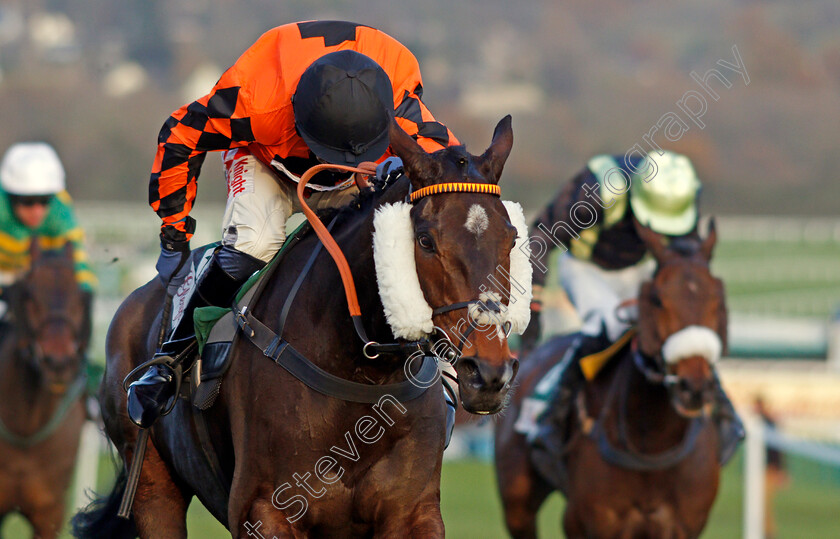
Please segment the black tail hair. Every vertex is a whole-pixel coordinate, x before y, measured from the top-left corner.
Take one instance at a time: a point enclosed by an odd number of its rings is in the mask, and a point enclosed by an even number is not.
[[[138,534],[133,519],[126,520],[116,516],[119,508],[127,482],[127,473],[124,466],[120,466],[120,472],[110,493],[99,496],[86,507],[73,516],[71,523],[73,537],[80,539],[135,539]]]

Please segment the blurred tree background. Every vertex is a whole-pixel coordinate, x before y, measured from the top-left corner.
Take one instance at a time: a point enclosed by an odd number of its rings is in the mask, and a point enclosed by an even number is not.
[[[514,3],[501,0],[424,1],[417,2],[322,0],[178,0],[0,0],[0,149],[20,140],[39,139],[53,142],[66,164],[71,194],[82,200],[134,200],[145,205],[148,175],[159,128],[171,111],[207,92],[218,77],[265,29],[303,19],[347,19],[381,28],[407,45],[421,61],[428,105],[474,152],[484,150],[497,119],[513,113],[516,143],[505,177],[507,197],[520,199],[533,212],[596,152],[622,153],[633,147],[667,112],[681,113],[676,104],[686,91],[700,89],[689,73],[703,74],[721,60],[733,62],[732,46],[737,46],[751,80],[747,87],[738,73],[721,69],[733,85],[729,90],[713,81],[721,99],[709,102],[703,130],[694,124],[678,142],[668,143],[660,133],[658,143],[692,157],[705,185],[705,210],[725,214],[836,214],[840,193],[840,152],[836,151],[840,131],[840,4],[836,0],[760,1],[691,0],[676,4],[662,0],[617,1],[542,0]],[[206,163],[199,200],[222,200],[223,189],[218,157]]]

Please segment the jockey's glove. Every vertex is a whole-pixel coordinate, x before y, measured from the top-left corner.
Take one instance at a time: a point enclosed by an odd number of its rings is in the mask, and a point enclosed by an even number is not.
[[[174,283],[172,279],[177,276],[178,272],[188,259],[190,254],[189,241],[173,241],[161,235],[161,252],[156,265],[159,276],[164,286],[169,286],[178,285],[181,283]]]
[[[403,164],[401,158],[394,156],[388,158],[381,163],[377,165],[375,175],[376,183],[385,187],[392,183],[400,176],[404,173]]]

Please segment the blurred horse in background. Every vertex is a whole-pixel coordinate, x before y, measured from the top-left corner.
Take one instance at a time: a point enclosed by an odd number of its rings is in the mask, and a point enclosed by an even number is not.
[[[536,513],[553,490],[560,490],[568,500],[562,522],[567,538],[697,538],[705,525],[718,489],[720,440],[716,428],[708,418],[714,398],[715,363],[725,347],[727,321],[723,283],[710,273],[709,264],[717,237],[712,222],[707,239],[694,238],[673,248],[665,246],[664,238],[642,226],[638,231],[658,263],[653,279],[643,284],[638,298],[639,320],[636,335],[578,395],[573,416],[566,424],[564,455],[551,464],[554,469],[544,471],[525,435],[513,430],[524,399],[530,396],[538,382],[559,362],[575,336],[561,336],[549,341],[522,359],[521,387],[496,430],[496,469],[508,529],[514,538],[536,538]]]
[[[18,511],[32,524],[35,538],[46,539],[57,537],[64,521],[65,493],[71,481],[83,423],[86,417],[84,402],[86,383],[84,356],[90,339],[89,301],[76,282],[72,245],[68,243],[57,253],[42,252],[35,237],[31,244],[31,268],[19,281],[5,290],[3,296],[9,307],[6,319],[0,325],[0,522],[11,512]]]

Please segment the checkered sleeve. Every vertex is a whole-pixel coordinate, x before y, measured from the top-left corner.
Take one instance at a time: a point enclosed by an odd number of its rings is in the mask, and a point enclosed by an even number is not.
[[[446,147],[460,144],[458,140],[446,126],[436,120],[421,99],[423,91],[422,84],[418,82],[412,91],[405,90],[401,101],[394,111],[397,122],[408,134],[413,136],[427,152],[433,152]]]
[[[254,141],[250,118],[240,91],[240,86],[233,85],[229,70],[222,77],[211,93],[175,111],[167,120],[160,131],[157,150],[151,174],[149,189],[149,203],[163,221],[160,231],[171,241],[182,241],[190,239],[195,227],[195,220],[189,216],[195,199],[199,172],[207,152],[244,146]]]

